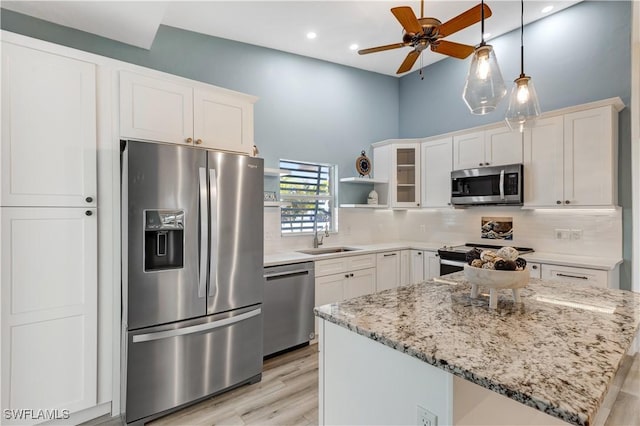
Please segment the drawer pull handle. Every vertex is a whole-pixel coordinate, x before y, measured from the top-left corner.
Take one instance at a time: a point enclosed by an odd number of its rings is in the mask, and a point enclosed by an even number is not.
[[[387,257],[394,256],[398,253],[393,253],[389,254],[385,254],[382,256]]]
[[[582,276],[571,275],[567,274],[557,273],[556,276],[572,278],[587,280],[588,280],[588,277]]]

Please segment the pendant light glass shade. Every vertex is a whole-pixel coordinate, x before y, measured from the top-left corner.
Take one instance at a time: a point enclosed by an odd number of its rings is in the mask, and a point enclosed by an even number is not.
[[[530,128],[534,124],[535,120],[541,113],[539,102],[533,83],[530,76],[525,75],[524,70],[524,46],[523,42],[524,26],[524,0],[521,0],[521,29],[520,60],[521,72],[518,78],[514,80],[514,84],[509,99],[509,105],[505,117],[507,123],[511,130],[523,132],[525,128]]]
[[[535,120],[541,113],[537,95],[530,76],[522,75],[514,81],[514,84],[510,94],[509,105],[505,117],[507,123],[511,130],[516,130],[523,132],[525,128],[529,128],[534,124]]]
[[[492,45],[481,44],[475,50],[466,80],[463,93],[463,98],[472,114],[482,115],[494,111],[497,105],[507,92],[497,61]]]

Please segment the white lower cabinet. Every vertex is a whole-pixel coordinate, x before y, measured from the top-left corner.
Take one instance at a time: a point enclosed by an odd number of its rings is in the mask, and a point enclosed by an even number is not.
[[[411,250],[410,263],[409,267],[410,273],[410,279],[409,284],[414,284],[422,282],[425,280],[424,255],[425,252],[421,250]]]
[[[541,265],[538,263],[529,263],[528,262],[527,267],[529,269],[531,278],[535,278],[540,279],[541,277]]]
[[[1,388],[3,409],[65,409],[76,412],[96,405],[97,391],[97,220],[95,208],[18,208],[6,207],[1,209],[1,260],[2,342]]]
[[[609,287],[609,280],[607,271],[573,267],[543,264],[541,267],[541,275],[542,279],[551,280],[555,280],[587,285],[606,288]]]
[[[437,252],[424,251],[424,268],[425,280],[427,280],[440,276],[440,260]]]
[[[376,259],[376,291],[380,291],[398,287],[400,283],[401,275],[400,263],[401,251],[388,252],[378,253]]]
[[[376,292],[376,254],[368,255],[348,256],[331,259],[316,261],[314,265],[315,271],[315,306],[320,306]],[[318,333],[318,321],[316,317],[316,336]]]
[[[376,274],[376,268],[370,268],[368,269],[354,271],[349,273],[349,277],[345,279],[343,286],[344,290],[343,294],[345,300],[373,293],[375,292]]]
[[[413,272],[412,268],[413,254],[414,250],[402,250],[400,253],[400,277],[399,286],[405,286],[413,283]]]

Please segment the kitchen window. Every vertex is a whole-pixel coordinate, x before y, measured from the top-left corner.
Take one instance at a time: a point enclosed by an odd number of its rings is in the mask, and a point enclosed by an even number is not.
[[[337,232],[336,185],[336,166],[324,164],[285,160],[280,160],[279,168],[285,171],[289,174],[281,176],[279,187],[281,199],[291,204],[281,208],[281,233],[284,235],[312,233],[316,230]]]

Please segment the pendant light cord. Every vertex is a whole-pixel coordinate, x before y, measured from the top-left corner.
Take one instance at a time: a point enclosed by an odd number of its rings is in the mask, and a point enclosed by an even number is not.
[[[484,34],[484,0],[481,0],[481,42],[480,46],[484,46],[485,45]]]
[[[524,9],[524,0],[521,0],[521,72],[520,76],[521,78],[525,76],[524,71],[524,56],[523,37],[523,29],[524,25],[523,21]]]

